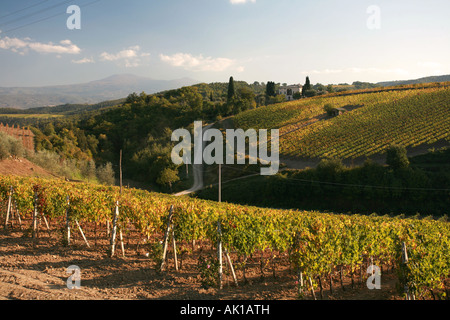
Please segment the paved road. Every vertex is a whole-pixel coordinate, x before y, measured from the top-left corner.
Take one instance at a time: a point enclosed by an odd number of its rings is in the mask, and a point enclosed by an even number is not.
[[[181,196],[190,194],[195,192],[203,188],[204,184],[203,179],[203,164],[196,164],[192,165],[194,181],[193,186],[189,189],[175,194],[175,196]],[[203,127],[203,132],[207,130],[213,126],[213,124],[208,125]],[[204,140],[202,146],[202,152],[204,149],[206,145]]]

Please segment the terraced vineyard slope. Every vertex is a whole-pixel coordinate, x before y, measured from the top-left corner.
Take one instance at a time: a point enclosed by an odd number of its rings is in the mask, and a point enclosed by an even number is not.
[[[419,89],[415,88],[404,90],[388,90],[372,93],[318,97],[274,105],[242,113],[235,118],[235,126],[243,129],[280,128],[280,153],[284,156],[319,159],[324,158],[354,159],[383,153],[390,144],[397,144],[406,147],[428,146],[439,141],[449,144],[450,138],[450,89],[444,86]],[[330,104],[336,108],[345,108],[347,112],[337,117],[328,117],[323,109],[326,104]]]

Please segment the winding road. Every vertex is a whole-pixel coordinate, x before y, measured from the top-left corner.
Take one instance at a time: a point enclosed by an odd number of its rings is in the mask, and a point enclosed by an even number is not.
[[[201,164],[192,164],[194,182],[193,185],[190,189],[174,194],[176,196],[181,196],[190,194],[195,192],[203,188],[204,184],[203,179],[203,163]],[[209,124],[211,125],[204,126],[202,129],[202,134],[207,130],[213,126],[215,124]],[[204,140],[202,138],[202,153],[206,145]]]

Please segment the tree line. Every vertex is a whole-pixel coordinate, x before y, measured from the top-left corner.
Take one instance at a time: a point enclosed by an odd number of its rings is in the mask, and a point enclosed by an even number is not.
[[[323,159],[317,167],[303,170],[290,170],[281,172],[274,176],[265,177],[255,176],[222,185],[222,200],[226,202],[276,208],[331,211],[344,213],[381,214],[430,215],[441,216],[449,213],[450,197],[449,189],[450,175],[449,170],[450,148],[434,151],[428,154],[411,158],[406,157],[406,150],[400,146],[391,146],[386,154],[386,166],[367,160],[362,166],[352,167],[347,167],[340,160],[332,159]],[[199,192],[197,196],[203,199],[217,200],[217,187],[212,187]]]

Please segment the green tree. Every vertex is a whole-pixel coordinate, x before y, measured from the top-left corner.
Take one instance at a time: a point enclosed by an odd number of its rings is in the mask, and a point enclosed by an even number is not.
[[[0,160],[6,159],[9,155],[9,152],[6,146],[3,142],[4,141],[0,140]]]
[[[115,183],[115,173],[113,169],[112,164],[108,162],[104,166],[100,166],[97,170],[97,178],[99,181],[101,183],[109,185],[114,185]]]
[[[329,104],[325,104],[324,106],[324,110],[327,114],[327,115],[331,116],[333,111],[334,110],[336,109],[332,106],[334,105],[332,105],[328,103]]]
[[[300,92],[296,92],[295,94],[294,92],[293,99],[296,100],[301,99],[302,95]]]
[[[276,87],[275,82],[269,81],[266,86],[266,94],[268,97],[272,97],[276,96]]]
[[[410,163],[409,160],[407,156],[407,152],[405,147],[398,145],[393,145],[389,146],[386,152],[386,162],[392,169],[396,170],[401,169],[408,168]]]
[[[157,180],[157,183],[164,186],[169,186],[169,187],[172,193],[172,184],[180,180],[177,170],[176,170],[169,168],[164,168]]]
[[[310,91],[312,89],[309,77],[308,75],[306,78],[305,84],[302,88],[302,96],[306,97],[307,95],[306,96],[307,91]]]
[[[236,94],[234,81],[233,77],[230,77],[228,86],[227,101],[229,101],[234,98]]]

